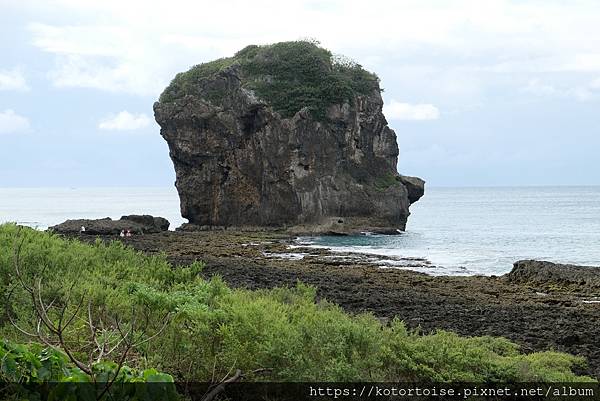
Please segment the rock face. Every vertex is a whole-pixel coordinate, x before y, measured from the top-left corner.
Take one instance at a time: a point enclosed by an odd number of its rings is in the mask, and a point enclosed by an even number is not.
[[[173,82],[154,106],[155,119],[161,127],[161,134],[168,144],[175,169],[182,214],[194,226],[215,227],[283,227],[300,232],[353,232],[362,231],[393,232],[405,229],[410,205],[424,194],[424,181],[418,178],[402,176],[397,173],[398,148],[394,131],[389,128],[382,112],[383,103],[378,84],[364,93],[352,92],[348,98],[321,111],[323,118],[316,118],[314,110],[304,106],[286,118],[265,99],[252,90],[252,83],[274,81],[278,75],[249,76],[247,64],[233,58],[231,63],[211,74],[186,83],[188,89],[175,91]],[[269,52],[249,58],[269,57]]]
[[[554,285],[565,286],[575,286],[578,290],[587,289],[600,290],[600,268],[596,267],[591,267],[552,263],[552,262],[532,260],[522,260],[514,263],[513,269],[506,276],[510,282],[519,283],[528,283],[533,285],[550,286]]]
[[[109,218],[97,219],[80,219],[68,220],[55,226],[49,228],[51,231],[62,234],[75,234],[80,233],[82,226],[86,230],[81,234],[102,235],[117,235],[123,230],[130,230],[133,234],[156,233],[168,230],[170,224],[168,220],[164,218],[147,215],[130,215],[128,216],[123,216],[118,220],[113,220]]]

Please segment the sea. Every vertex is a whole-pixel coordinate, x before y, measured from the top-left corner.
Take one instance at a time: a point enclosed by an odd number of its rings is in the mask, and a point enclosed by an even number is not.
[[[354,236],[301,237],[297,239],[299,244],[317,247],[324,247],[341,252],[353,252],[391,258],[413,258],[427,261],[427,268],[414,268],[435,275],[499,275],[509,272],[515,260],[534,259],[582,265],[600,266],[600,187],[585,187],[507,187],[461,188],[428,187],[424,197],[412,206],[406,232],[394,236],[366,233]],[[66,219],[116,217],[128,214],[149,214],[168,218],[172,229],[187,221],[180,216],[178,197],[175,188],[0,188],[0,222],[15,222],[43,230]]]

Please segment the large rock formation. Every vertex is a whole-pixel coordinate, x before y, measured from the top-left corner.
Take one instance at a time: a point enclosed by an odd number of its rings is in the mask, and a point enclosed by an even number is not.
[[[180,198],[182,215],[194,225],[208,227],[282,227],[301,232],[351,232],[362,231],[394,232],[405,229],[410,205],[423,195],[424,182],[418,178],[401,176],[397,172],[398,148],[394,131],[389,128],[382,112],[383,103],[377,77],[348,61],[336,61],[328,51],[308,42],[289,42],[268,46],[250,46],[230,58],[200,65],[176,77],[154,105],[155,118],[161,127],[161,134],[168,144],[176,173],[176,185]]]

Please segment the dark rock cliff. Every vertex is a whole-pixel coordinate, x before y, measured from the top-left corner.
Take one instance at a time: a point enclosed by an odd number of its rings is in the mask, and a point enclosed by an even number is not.
[[[154,106],[155,117],[161,128],[161,134],[168,144],[176,173],[176,185],[180,198],[182,215],[195,226],[216,227],[282,227],[301,232],[355,232],[363,230],[389,232],[405,229],[410,205],[423,195],[424,182],[418,178],[401,176],[396,171],[398,148],[394,131],[389,128],[382,112],[383,103],[377,78],[354,63],[336,64],[329,52],[307,42],[290,42],[262,47],[250,46],[231,58],[201,65],[176,77]],[[274,89],[289,88],[283,95]],[[282,73],[281,64],[288,68]]]

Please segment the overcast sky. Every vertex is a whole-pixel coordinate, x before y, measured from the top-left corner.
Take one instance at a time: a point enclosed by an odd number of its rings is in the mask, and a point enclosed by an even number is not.
[[[231,54],[249,44],[262,44],[313,37],[334,53],[345,54],[379,75],[384,88],[385,114],[397,134],[400,148],[399,172],[419,176],[436,186],[527,185],[600,185],[598,161],[600,150],[600,1],[505,0],[293,1],[242,1],[0,0],[0,186],[172,186],[174,174],[167,147],[152,116],[152,104],[173,76],[195,64]]]

